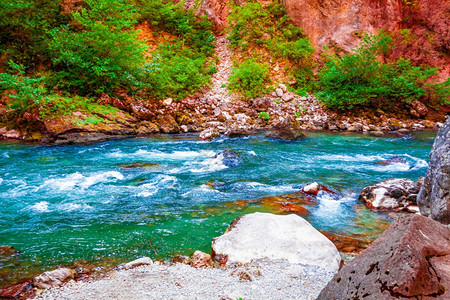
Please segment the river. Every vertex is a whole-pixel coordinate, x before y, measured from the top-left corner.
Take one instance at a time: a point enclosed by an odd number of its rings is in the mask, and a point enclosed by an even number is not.
[[[94,145],[42,146],[5,142],[0,144],[0,246],[11,246],[20,251],[12,257],[0,257],[0,287],[60,265],[69,265],[76,261],[86,261],[99,266],[115,265],[142,256],[168,260],[175,254],[189,255],[197,249],[209,252],[212,237],[222,234],[232,220],[242,214],[257,211],[277,212],[277,208],[263,201],[249,201],[265,197],[298,192],[307,183],[316,181],[342,193],[338,199],[319,193],[317,204],[308,206],[308,214],[304,217],[320,230],[355,235],[367,235],[372,239],[379,235],[378,224],[388,224],[393,220],[390,216],[369,211],[356,199],[364,186],[389,178],[409,178],[415,180],[426,173],[428,157],[435,135],[432,131],[401,138],[319,133],[309,133],[306,139],[294,142],[282,142],[259,136],[233,139],[221,138],[211,142],[199,141],[197,135],[167,135],[111,141]],[[240,163],[235,167],[228,167],[219,154],[222,150],[230,150],[239,155]],[[380,166],[375,162],[387,159],[395,155],[402,157],[407,162]]]

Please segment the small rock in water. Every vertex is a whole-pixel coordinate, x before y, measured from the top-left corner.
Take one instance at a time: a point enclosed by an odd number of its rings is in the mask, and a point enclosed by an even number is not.
[[[195,268],[208,268],[212,267],[213,263],[211,257],[212,256],[201,251],[198,250],[194,252],[191,263],[191,266]]]
[[[141,266],[146,265],[152,265],[153,263],[153,261],[148,257],[143,257],[138,259],[137,259],[133,261],[126,263],[124,266],[125,269],[130,269]]]
[[[47,289],[61,286],[63,283],[73,279],[76,272],[74,270],[66,268],[60,268],[55,270],[46,272],[34,278],[33,283],[34,286],[41,289]]]
[[[237,154],[230,150],[223,150],[215,155],[214,158],[222,158],[223,160],[223,164],[228,167],[231,168],[236,167],[241,164],[242,161],[241,160],[238,154]]]
[[[318,194],[319,190],[319,184],[316,182],[308,184],[302,188],[302,191],[307,194],[316,195]]]
[[[374,162],[379,165],[389,165],[395,163],[401,163],[406,164],[407,162],[407,161],[399,156],[393,156],[387,160],[379,161]]]

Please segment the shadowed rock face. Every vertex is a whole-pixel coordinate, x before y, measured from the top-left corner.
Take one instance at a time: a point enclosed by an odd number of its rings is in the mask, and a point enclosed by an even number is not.
[[[439,131],[430,154],[430,161],[426,176],[421,189],[418,195],[417,201],[422,215],[427,216],[444,224],[450,224],[450,119],[448,119],[444,125]]]
[[[447,299],[450,295],[450,228],[423,216],[415,215],[405,215],[388,228],[385,232],[364,251],[351,262],[339,271],[322,291],[317,299],[398,299],[418,297],[418,299]]]

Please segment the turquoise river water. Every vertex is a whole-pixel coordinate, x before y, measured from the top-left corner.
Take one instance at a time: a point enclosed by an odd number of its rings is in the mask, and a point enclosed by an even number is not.
[[[106,142],[92,145],[62,146],[40,146],[6,142],[0,144],[0,246],[11,246],[20,251],[13,256],[0,257],[0,287],[59,265],[69,265],[76,261],[87,261],[99,266],[114,265],[142,256],[167,260],[175,254],[190,254],[197,249],[209,252],[212,237],[222,234],[232,220],[243,213],[271,210],[258,202],[243,206],[236,203],[274,195],[294,193],[307,183],[316,181],[343,193],[337,200],[319,193],[317,205],[308,206],[309,214],[305,218],[320,230],[358,234],[371,230],[367,224],[380,220],[388,223],[393,220],[387,215],[370,212],[361,205],[357,199],[360,190],[365,186],[389,178],[398,177],[416,179],[426,173],[428,156],[436,133],[428,132],[402,138],[379,138],[360,135],[344,135],[320,133],[309,134],[306,139],[294,142],[282,142],[262,137],[219,139],[212,142],[199,141],[196,135],[166,135]],[[240,156],[241,162],[237,167],[227,167],[221,157],[214,156],[222,150],[231,150]],[[377,165],[376,161],[387,159],[395,155],[402,157],[407,162],[388,165]]]

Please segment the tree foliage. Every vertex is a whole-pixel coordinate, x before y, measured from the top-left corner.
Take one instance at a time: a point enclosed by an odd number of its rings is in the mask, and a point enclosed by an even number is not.
[[[49,42],[49,46],[52,53],[52,60],[55,72],[55,85],[65,90],[83,95],[95,94],[102,92],[111,93],[115,88],[120,87],[131,90],[139,87],[142,74],[142,69],[145,62],[144,52],[147,47],[137,39],[137,31],[132,28],[135,23],[136,10],[122,0],[85,0],[86,7],[72,13],[75,24],[62,26],[54,29],[50,32],[52,38]]]
[[[329,57],[325,67],[319,74],[319,86],[321,90],[317,95],[324,104],[329,107],[343,110],[352,108],[356,106],[370,106],[374,107],[385,106],[391,106],[402,101],[409,102],[426,94],[427,80],[437,72],[437,68],[433,68],[418,66],[413,66],[410,60],[401,58],[392,62],[382,62],[381,58],[391,49],[391,38],[382,31],[379,35],[364,35],[362,43],[353,53],[339,57],[334,55]]]

